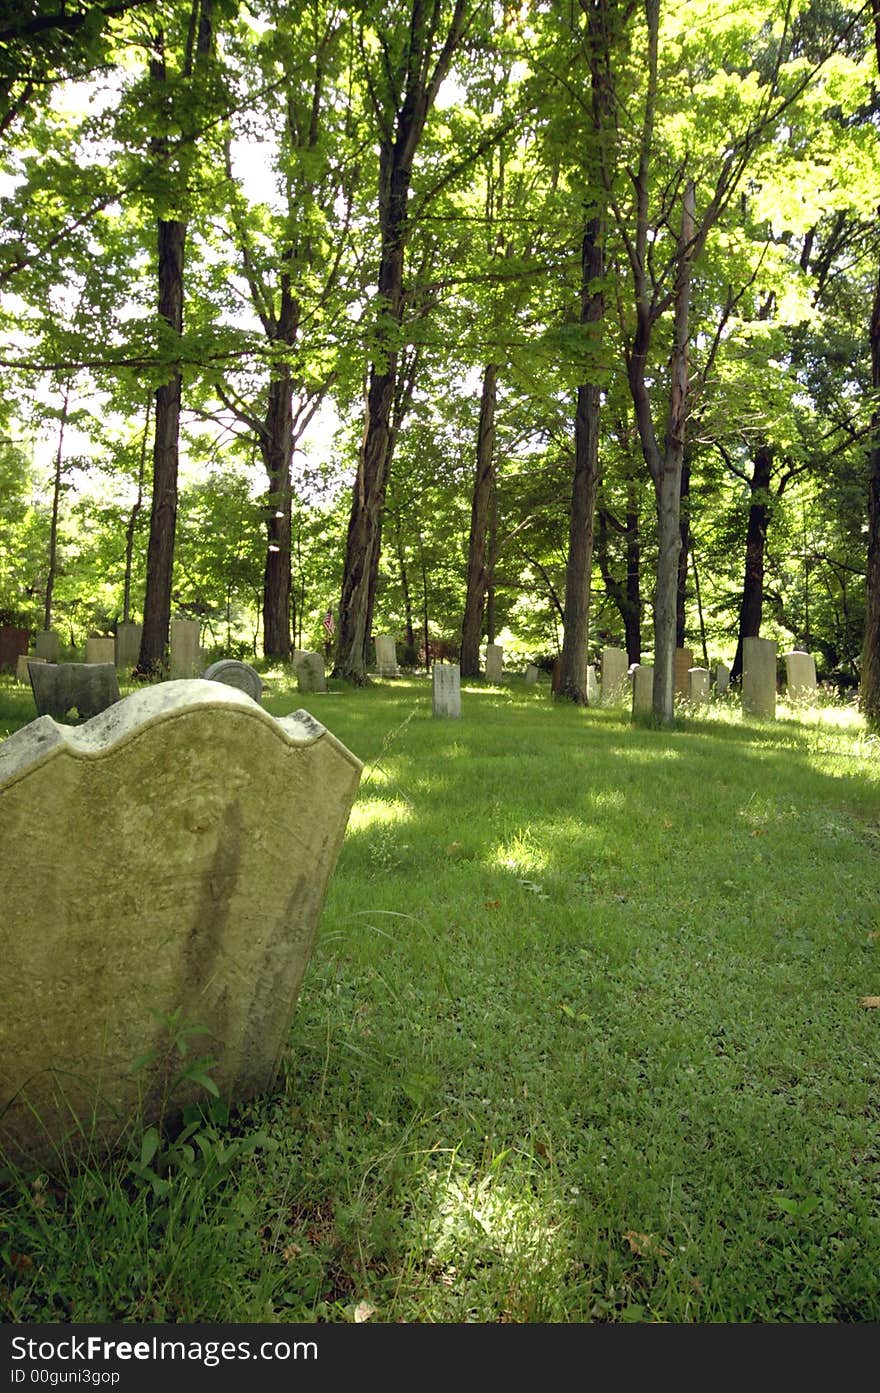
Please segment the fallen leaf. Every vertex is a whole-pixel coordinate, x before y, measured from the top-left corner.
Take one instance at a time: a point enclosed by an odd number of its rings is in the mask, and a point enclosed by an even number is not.
[[[13,1251],[10,1255],[10,1261],[11,1265],[20,1271],[24,1271],[32,1266],[32,1259],[27,1255]]]
[[[877,941],[876,940],[880,939],[880,929],[876,930],[872,930],[868,932],[868,939]]]
[[[627,1231],[622,1235],[627,1241],[632,1252],[637,1255],[646,1257],[669,1256],[669,1250],[658,1241],[650,1234],[646,1234],[635,1231]]]
[[[446,854],[453,855],[462,849],[462,845],[459,841],[454,841],[446,847]]]
[[[751,831],[750,835],[753,837],[761,836],[766,834],[766,828],[756,828]]]
[[[354,1323],[363,1323],[370,1319],[375,1313],[375,1308],[363,1299],[354,1309]]]
[[[880,1008],[880,996],[866,996],[860,1000],[860,1006],[867,1008]]]
[[[488,909],[498,909],[501,905],[501,901],[498,899],[494,900],[488,900],[484,901],[484,907]]]

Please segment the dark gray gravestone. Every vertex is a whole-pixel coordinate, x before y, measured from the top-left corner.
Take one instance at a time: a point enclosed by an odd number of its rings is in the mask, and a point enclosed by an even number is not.
[[[82,720],[90,719],[121,699],[114,663],[67,663],[63,664],[31,663],[27,667],[38,716],[48,715],[59,721],[74,707]]]
[[[231,659],[222,659],[210,665],[204,673],[204,679],[220,682],[243,691],[258,703],[261,701],[262,683],[260,676],[254,668],[242,661]]]

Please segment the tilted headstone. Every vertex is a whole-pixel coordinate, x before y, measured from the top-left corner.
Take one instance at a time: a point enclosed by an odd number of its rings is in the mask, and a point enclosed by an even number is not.
[[[814,700],[817,690],[817,679],[815,661],[812,655],[804,651],[796,650],[783,654],[786,667],[787,698],[795,702],[810,702]]]
[[[674,659],[674,690],[677,695],[689,700],[689,671],[694,665],[693,650],[687,647],[675,648]]]
[[[60,641],[59,636],[54,630],[45,630],[37,632],[35,639],[35,655],[45,658],[47,662],[53,663],[57,662],[60,654]]]
[[[537,666],[533,664],[528,664],[525,673],[525,685],[532,686],[536,684],[538,680],[539,670]]]
[[[653,709],[653,680],[654,670],[653,665],[637,665],[633,672],[633,700],[632,711],[634,716],[638,714],[650,714]]]
[[[503,672],[503,646],[495,643],[488,643],[486,649],[486,655],[485,674],[488,681],[495,683],[502,682]]]
[[[112,663],[115,667],[115,638],[92,636],[87,638],[85,649],[85,662],[89,664],[100,663]]]
[[[28,672],[38,716],[48,716],[60,721],[75,708],[81,720],[89,720],[121,699],[115,665],[111,663],[73,663],[53,664],[47,663],[28,663]]]
[[[22,683],[29,684],[30,678],[29,679],[28,664],[33,663],[41,664],[47,660],[28,654],[21,654],[17,660],[16,673],[17,680]]]
[[[301,651],[295,661],[295,667],[299,693],[327,692],[324,660],[323,656],[318,652]]]
[[[5,625],[0,627],[0,670],[17,670],[18,661],[21,656],[27,654],[30,636],[28,629]]]
[[[200,622],[196,620],[177,618],[170,621],[170,649],[169,676],[173,679],[192,678],[198,675],[201,668],[200,631]]]
[[[131,670],[135,668],[139,659],[143,625],[126,622],[117,624],[115,642],[114,662],[118,669]]]
[[[204,679],[220,682],[243,691],[259,704],[262,696],[262,681],[258,672],[252,667],[244,662],[232,659],[222,659],[208,666],[204,673]]]
[[[731,670],[726,664],[719,662],[716,668],[715,686],[718,695],[723,695],[728,691],[730,683],[730,674]]]
[[[460,664],[435,664],[432,668],[432,708],[434,717],[460,718],[461,713]]]
[[[692,667],[688,673],[688,701],[693,707],[705,704],[709,701],[710,691],[710,673],[708,669],[700,667]]]
[[[378,675],[385,677],[399,677],[399,668],[397,660],[395,637],[389,635],[378,635],[375,639],[376,663]]]
[[[742,706],[745,713],[764,717],[775,718],[776,710],[777,646],[774,641],[748,636],[743,641]]]
[[[603,705],[613,705],[621,703],[625,700],[629,678],[628,667],[628,657],[625,650],[610,645],[602,648],[601,669],[602,699]]]
[[[277,720],[234,687],[199,679],[161,683],[136,692],[84,726],[66,729],[43,717],[10,736],[0,748],[0,1149],[16,1161],[51,1165],[65,1142],[74,1153],[87,1143],[91,1155],[114,1146],[136,1116],[139,1126],[178,1115],[186,1105],[208,1097],[201,1085],[185,1080],[168,1094],[170,1082],[198,1058],[228,1104],[235,1104],[271,1087],[289,1035],[294,1006],[361,772],[361,762],[304,710]],[[40,864],[40,894],[35,897],[21,866]],[[174,1036],[185,1036],[190,1050],[182,1060]]]

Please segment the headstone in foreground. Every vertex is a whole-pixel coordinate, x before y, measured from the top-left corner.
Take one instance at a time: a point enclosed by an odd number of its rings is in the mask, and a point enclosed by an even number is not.
[[[233,659],[222,659],[208,666],[204,673],[204,679],[220,682],[243,691],[259,704],[262,697],[262,681],[258,672],[249,664]]]
[[[707,668],[693,667],[688,671],[688,692],[687,699],[692,706],[698,706],[708,703],[710,694],[710,673]]]
[[[299,693],[326,692],[327,688],[326,681],[324,659],[320,653],[298,650],[294,662]]]
[[[132,622],[119,622],[116,629],[114,661],[117,668],[128,671],[133,670],[136,666],[139,660],[143,626]]]
[[[35,655],[45,658],[47,662],[54,663],[58,661],[60,650],[60,640],[58,634],[52,630],[38,631],[35,637]]]
[[[603,705],[620,705],[626,698],[629,671],[627,654],[625,650],[612,646],[606,646],[602,648],[601,669],[601,688]]]
[[[393,635],[378,635],[375,639],[376,663],[378,675],[385,677],[399,677],[399,669],[396,651],[396,642]]]
[[[201,667],[200,632],[200,620],[177,618],[170,621],[170,647],[169,676],[173,679],[192,678],[198,675]]]
[[[633,699],[632,712],[634,716],[639,714],[643,715],[650,714],[653,709],[653,682],[654,670],[653,665],[636,665],[633,674]]]
[[[461,713],[460,668],[459,664],[434,664],[432,668],[432,709],[434,717],[459,718]]]
[[[775,719],[776,709],[776,674],[777,646],[774,641],[748,636],[743,642],[742,706],[745,713]]]
[[[817,679],[815,661],[812,655],[804,651],[794,650],[783,655],[786,667],[786,685],[788,698],[795,702],[812,702],[815,698],[817,690]]]
[[[503,646],[495,643],[488,643],[486,649],[485,675],[487,680],[494,683],[501,683],[503,675]]]
[[[18,1162],[52,1166],[61,1146],[98,1153],[113,1147],[140,1109],[139,1126],[170,1116],[208,1095],[194,1082],[185,1082],[168,1094],[169,1082],[188,1064],[207,1057],[217,1061],[205,1069],[230,1104],[270,1088],[290,1031],[293,1009],[360,775],[361,763],[304,710],[276,720],[236,688],[197,679],[157,684],[131,695],[82,727],[65,728],[44,717],[14,733],[0,747],[0,1121],[0,1151]],[[174,1037],[191,1025],[207,1031],[189,1037],[186,1058],[177,1054]],[[39,897],[20,867],[41,865]]]
[[[14,626],[2,625],[0,629],[0,670],[17,670],[18,661],[21,656],[27,654],[29,643],[29,633],[27,629]]]
[[[107,663],[115,665],[115,639],[111,637],[89,636],[86,641],[85,650],[85,660],[86,664]]]
[[[89,720],[120,700],[120,694],[115,666],[111,663],[67,663],[57,664],[30,662],[27,668],[38,716],[48,716],[60,721],[75,708],[80,720]]]

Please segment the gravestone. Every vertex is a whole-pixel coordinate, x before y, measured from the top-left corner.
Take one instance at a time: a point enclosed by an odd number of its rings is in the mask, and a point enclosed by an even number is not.
[[[108,637],[91,636],[86,639],[85,654],[85,660],[86,664],[107,663],[115,664],[115,639]]]
[[[528,664],[526,670],[524,680],[526,686],[533,686],[537,684],[539,674],[539,670],[537,666],[533,664]]]
[[[628,657],[625,650],[610,645],[602,648],[601,674],[602,701],[604,705],[615,705],[623,702],[626,696],[628,681]]]
[[[742,706],[745,713],[775,719],[776,709],[776,676],[777,646],[774,641],[748,636],[743,641]]]
[[[692,667],[688,673],[688,701],[693,707],[708,703],[710,694],[710,673],[708,669],[700,667]]]
[[[131,670],[135,668],[139,659],[143,625],[126,622],[117,624],[115,643],[114,661],[118,669]]]
[[[194,678],[201,668],[201,655],[199,643],[200,635],[200,622],[196,620],[177,618],[170,621],[170,651],[169,674],[171,679]]]
[[[327,691],[325,672],[324,658],[319,652],[301,651],[295,661],[298,689],[302,693],[321,693]]]
[[[817,690],[817,681],[815,661],[812,655],[804,651],[796,650],[785,653],[787,695],[790,700],[796,702],[812,702],[815,698]]]
[[[204,679],[220,682],[243,691],[259,704],[262,694],[262,681],[258,672],[248,664],[234,659],[222,659],[208,666],[204,674]]]
[[[488,643],[486,649],[485,675],[487,680],[494,683],[501,683],[503,674],[503,646],[495,643]]]
[[[434,716],[453,718],[459,718],[461,714],[460,670],[459,664],[434,664],[432,668],[432,708]]]
[[[35,639],[35,655],[45,658],[48,663],[57,663],[60,653],[60,640],[58,634],[52,630],[45,630],[37,632]]]
[[[27,654],[29,643],[29,630],[22,628],[4,625],[0,627],[0,670],[17,670],[18,661],[21,656]]]
[[[690,647],[675,648],[674,659],[674,691],[677,695],[689,700],[689,671],[694,666],[693,651]]]
[[[399,667],[397,662],[396,643],[394,636],[388,635],[378,635],[375,639],[376,663],[378,675],[384,677],[399,677]]]
[[[596,705],[600,702],[601,694],[601,690],[594,665],[588,664],[586,670],[586,683],[587,701],[588,705]]]
[[[91,1156],[115,1145],[136,1116],[140,1128],[206,1097],[202,1087],[186,1080],[169,1094],[169,1081],[185,1066],[174,1048],[174,1021],[204,1030],[190,1040],[191,1059],[208,1056],[214,1061],[206,1070],[229,1105],[271,1088],[289,1035],[294,1006],[361,772],[361,762],[304,710],[277,720],[232,686],[198,680],[164,682],[136,692],[82,727],[64,729],[45,717],[16,732],[0,745],[0,1102],[0,1149],[18,1161],[52,1166],[65,1142],[74,1153],[87,1143]],[[40,895],[34,897],[20,866],[40,863]],[[266,835],[266,809],[272,809],[272,836]]]
[[[89,720],[121,699],[115,665],[111,663],[70,663],[56,664],[30,662],[28,666],[28,673],[38,715],[62,720],[66,714],[75,708],[81,720]]]
[[[650,714],[653,709],[653,682],[654,670],[653,665],[636,665],[633,674],[633,695],[632,714]]]
[[[730,669],[726,664],[719,662],[716,668],[716,677],[715,682],[717,695],[723,695],[728,691],[730,683]]]
[[[28,664],[33,663],[45,663],[44,659],[35,657],[34,655],[22,654],[18,659],[16,669],[16,677],[18,681],[28,685],[30,681],[28,669]]]

